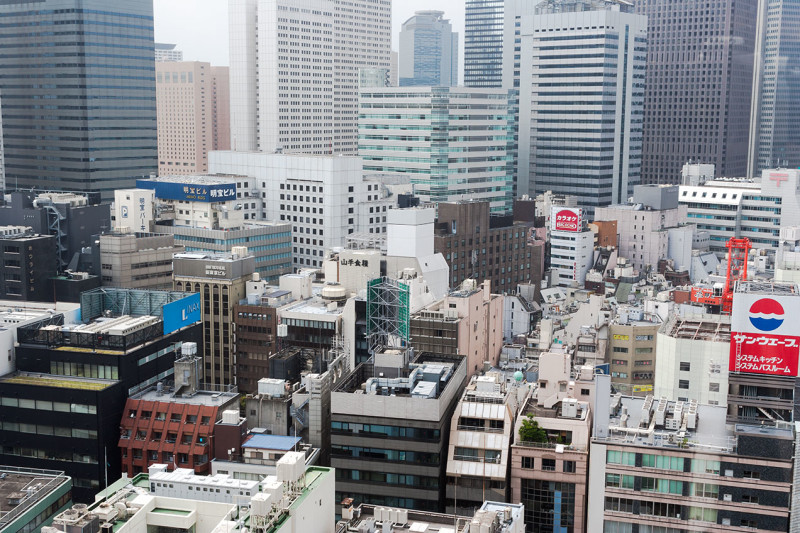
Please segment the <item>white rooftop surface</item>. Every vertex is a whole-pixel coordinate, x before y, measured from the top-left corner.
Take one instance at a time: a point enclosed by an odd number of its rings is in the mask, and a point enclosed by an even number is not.
[[[159,472],[149,475],[149,482],[166,482],[190,484],[196,486],[202,486],[220,488],[234,488],[246,490],[256,490],[259,484],[259,481],[235,479],[225,474],[218,474],[209,476],[205,475],[196,475],[192,469],[178,468],[171,472]],[[165,465],[151,465],[150,469],[157,466],[167,466]]]
[[[506,409],[505,404],[491,404],[471,402],[466,398],[461,403],[461,416],[465,417],[482,419],[487,420],[503,420]],[[496,395],[502,399],[505,395],[498,395]]]
[[[167,175],[165,176],[160,176],[146,181],[174,183],[198,184],[203,185],[205,184],[210,185],[230,184],[242,179],[247,179],[247,176],[221,175]]]

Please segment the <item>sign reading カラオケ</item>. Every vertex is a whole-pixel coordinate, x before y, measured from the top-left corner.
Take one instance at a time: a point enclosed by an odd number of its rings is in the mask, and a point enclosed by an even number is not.
[[[787,295],[743,293],[738,292],[734,294],[732,314],[729,371],[736,372],[790,376],[798,376],[798,358],[800,354],[800,339],[797,319],[800,315],[800,295]]]
[[[551,215],[551,230],[554,231],[580,232],[583,228],[582,209],[578,208],[553,207]]]

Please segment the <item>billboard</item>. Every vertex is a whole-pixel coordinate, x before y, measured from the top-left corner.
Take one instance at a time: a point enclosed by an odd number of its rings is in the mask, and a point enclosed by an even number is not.
[[[154,190],[156,198],[168,200],[205,202],[209,203],[227,201],[236,199],[237,195],[237,190],[236,183],[206,184],[181,183],[173,182],[164,182],[153,180],[136,180],[137,188]]]
[[[578,208],[553,207],[551,215],[551,231],[581,232],[583,228],[583,224],[582,209]]]
[[[192,293],[181,299],[170,303],[163,306],[163,333],[166,335],[201,320],[201,301],[199,293]]]
[[[800,332],[797,327],[797,318],[800,314],[800,295],[785,295],[744,293],[736,292],[733,298],[729,368],[731,372],[792,376],[798,376],[798,357],[800,353]]]

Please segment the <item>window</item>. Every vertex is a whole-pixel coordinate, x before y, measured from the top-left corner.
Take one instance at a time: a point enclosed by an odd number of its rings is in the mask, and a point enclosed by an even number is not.
[[[679,388],[682,389],[689,389],[689,381],[687,380],[679,380]]]
[[[574,461],[569,461],[565,460],[564,462],[563,460],[563,472],[568,473],[575,473],[576,471],[576,462]]]
[[[712,392],[719,392],[720,390],[720,384],[718,383],[709,383],[709,391]]]
[[[759,503],[759,499],[757,495],[747,494],[743,494],[742,497],[742,502],[744,503],[757,504]]]
[[[621,464],[631,466],[635,466],[635,458],[636,454],[633,452],[624,452],[612,450],[607,450],[607,464]]]
[[[680,371],[690,371],[690,362],[680,362]]]
[[[544,471],[555,471],[556,467],[556,464],[555,459],[542,459],[542,463],[541,470]]]
[[[522,468],[525,469],[533,469],[534,467],[534,458],[532,457],[522,457]]]
[[[760,472],[748,470],[744,470],[742,476],[743,478],[750,479],[760,479]]]
[[[605,502],[605,509],[609,511],[623,512],[628,513],[633,513],[633,500],[625,498],[610,497],[606,497]]]

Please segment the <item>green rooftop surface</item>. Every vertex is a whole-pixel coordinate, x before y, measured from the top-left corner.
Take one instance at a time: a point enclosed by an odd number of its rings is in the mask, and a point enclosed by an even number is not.
[[[5,383],[42,386],[73,389],[99,391],[108,388],[115,382],[99,380],[74,378],[54,376],[26,375],[18,375],[9,377],[2,380]]]

